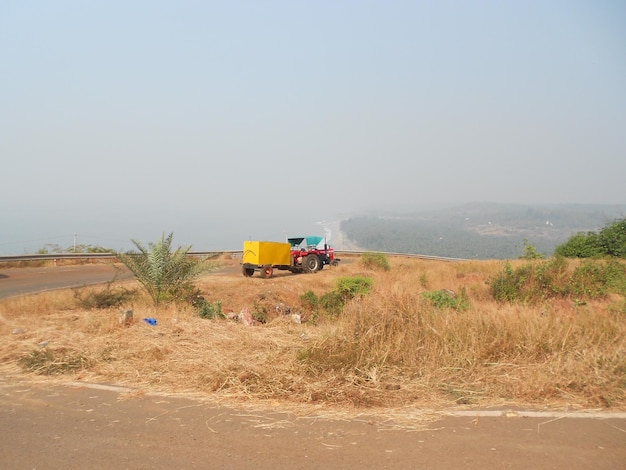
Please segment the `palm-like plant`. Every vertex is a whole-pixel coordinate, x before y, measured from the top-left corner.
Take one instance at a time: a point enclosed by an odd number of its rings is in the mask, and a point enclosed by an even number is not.
[[[192,259],[188,255],[191,246],[178,248],[173,252],[171,248],[173,233],[170,233],[167,237],[163,234],[160,240],[146,246],[135,240],[131,240],[138,250],[121,253],[116,253],[117,258],[128,267],[149,294],[156,306],[164,301],[180,300],[191,292],[193,288],[192,281],[206,268],[196,259]]]

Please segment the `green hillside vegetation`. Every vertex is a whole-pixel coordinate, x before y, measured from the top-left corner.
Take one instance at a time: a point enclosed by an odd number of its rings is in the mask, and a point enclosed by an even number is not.
[[[603,228],[598,232],[579,233],[571,237],[564,243],[556,247],[555,254],[562,256],[580,258],[605,257],[611,257],[626,258],[626,217],[612,223]]]
[[[469,259],[513,259],[521,256],[527,243],[532,245],[540,255],[549,256],[554,253],[555,248],[577,234],[595,231],[605,226],[626,213],[626,205],[540,205],[534,206],[487,203],[473,203],[445,209],[400,214],[396,213],[373,214],[349,218],[341,223],[341,230],[349,240],[365,250],[389,252],[423,254],[427,255]]]

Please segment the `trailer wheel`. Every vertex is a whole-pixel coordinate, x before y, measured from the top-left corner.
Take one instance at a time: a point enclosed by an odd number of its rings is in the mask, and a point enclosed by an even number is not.
[[[266,265],[261,268],[260,274],[262,278],[271,278],[273,274],[273,269],[271,265]]]
[[[254,272],[254,268],[244,267],[246,266],[242,267],[242,273],[245,277],[249,277],[253,276]]]
[[[303,262],[304,268],[306,272],[310,272],[311,273],[320,270],[321,261],[320,261],[319,257],[315,254],[310,254],[305,257],[305,258]]]

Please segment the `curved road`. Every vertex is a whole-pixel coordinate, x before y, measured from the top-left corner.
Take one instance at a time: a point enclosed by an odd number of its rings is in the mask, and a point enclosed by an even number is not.
[[[116,264],[93,264],[89,265],[60,266],[31,268],[0,268],[0,299],[9,297],[46,291],[108,282],[114,279],[132,279],[132,274],[125,266]]]

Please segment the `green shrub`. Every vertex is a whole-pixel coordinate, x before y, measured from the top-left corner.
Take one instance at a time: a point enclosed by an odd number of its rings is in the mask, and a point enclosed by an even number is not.
[[[335,316],[341,313],[346,300],[338,291],[335,290],[327,292],[320,297],[320,305],[326,312],[332,316]]]
[[[598,237],[600,246],[604,254],[613,257],[626,258],[626,218],[617,220],[600,230]]]
[[[603,297],[610,293],[614,293],[626,295],[626,265],[623,264],[616,260],[609,260],[606,262],[588,260],[574,270],[570,284],[570,289],[572,294],[593,298]]]
[[[451,291],[445,289],[441,290],[423,293],[423,297],[430,301],[431,304],[434,308],[441,309],[468,310],[469,306],[469,300],[465,288],[461,288],[459,295],[458,295]]]
[[[513,270],[509,262],[507,262],[502,270],[490,279],[488,283],[490,286],[491,293],[495,300],[505,302],[515,302],[521,300],[521,293],[525,284],[530,275],[530,266],[528,265]]]
[[[544,262],[530,265],[535,268],[535,273],[534,282],[527,286],[530,296],[533,297],[535,293],[540,293],[540,298],[549,297],[553,297],[567,295],[569,291],[569,285],[570,279],[567,271],[568,267],[567,261],[562,257],[554,257]]]
[[[607,272],[607,281],[610,292],[620,294],[626,297],[626,264],[617,260],[607,260],[606,268]]]
[[[360,276],[356,276],[354,277],[341,277],[336,280],[336,289],[339,294],[347,300],[348,300],[354,297],[368,294],[373,284],[373,280],[371,278]]]
[[[366,268],[371,269],[380,269],[385,271],[389,271],[390,267],[387,256],[382,253],[370,252],[366,252],[361,255],[360,259],[360,263]]]
[[[569,238],[565,243],[558,245],[555,249],[554,255],[571,258],[590,258],[602,256],[602,252],[597,234],[593,232],[586,233],[588,234],[579,233]]]
[[[262,304],[255,300],[253,305],[253,309],[251,313],[252,318],[259,323],[263,324],[267,323],[268,319],[268,311],[266,306]]]
[[[574,273],[572,274],[570,286],[572,294],[583,297],[592,298],[596,298],[605,296],[608,290],[607,279],[607,271],[601,264],[590,262],[586,262],[575,269]]]
[[[569,257],[588,258],[606,256],[622,258],[626,258],[626,218],[619,219],[601,229],[599,233],[593,232],[579,233],[571,237],[564,243],[556,247],[555,251],[555,255]]]
[[[318,305],[327,313],[332,316],[336,316],[340,314],[344,306],[347,301],[358,296],[362,296],[368,294],[373,284],[373,279],[361,276],[354,277],[341,277],[336,280],[336,284],[334,289],[322,295],[319,299]]]
[[[313,311],[317,309],[319,305],[319,299],[317,295],[313,291],[309,290],[304,294],[300,296],[301,305],[305,308]]]
[[[527,239],[524,239],[523,244],[524,244],[523,249],[522,256],[521,254],[520,259],[532,260],[537,259],[543,259],[544,255],[538,252],[535,246],[531,245]]]
[[[194,306],[196,309],[198,316],[205,319],[226,318],[222,311],[222,301],[217,301],[212,303],[203,299],[195,303]]]
[[[319,315],[320,299],[313,291],[309,290],[304,294],[300,296],[300,302],[303,309],[308,310],[311,314],[306,321],[316,325],[319,319]]]
[[[626,295],[626,266],[618,261],[589,260],[576,268],[571,275],[568,269],[567,263],[563,257],[557,257],[541,263],[530,263],[513,270],[508,262],[503,269],[488,281],[492,296],[498,301],[535,303],[548,298],[576,296],[583,298],[595,298],[604,296],[611,292]]]
[[[530,263],[513,270],[508,262],[502,271],[498,273],[488,281],[492,296],[498,301],[535,303],[546,298],[567,294],[567,279],[566,275],[567,263],[563,258],[557,257],[541,263]]]

